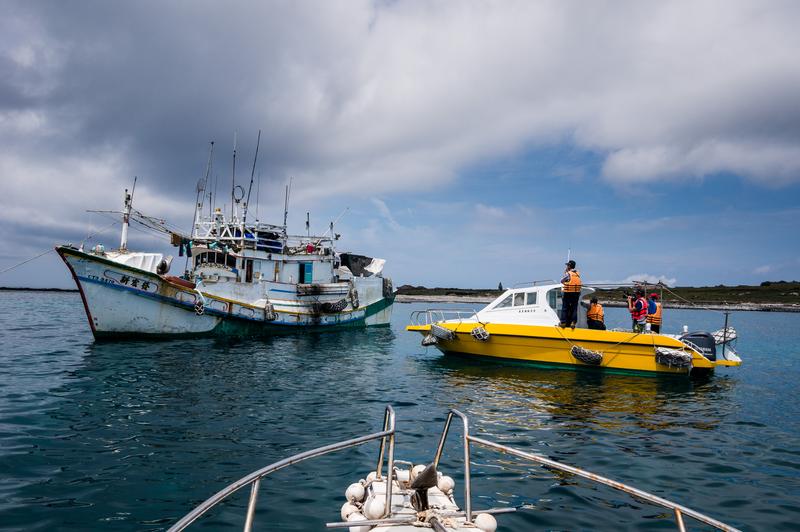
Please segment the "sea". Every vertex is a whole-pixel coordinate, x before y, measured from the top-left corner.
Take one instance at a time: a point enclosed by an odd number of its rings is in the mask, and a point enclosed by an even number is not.
[[[77,293],[0,292],[0,530],[164,530],[209,496],[251,471],[302,451],[380,430],[387,404],[397,412],[397,458],[420,463],[431,462],[448,410],[454,407],[469,416],[472,434],[598,473],[694,508],[742,530],[799,530],[800,522],[800,314],[735,312],[729,318],[739,334],[737,347],[745,363],[739,368],[722,368],[709,378],[653,377],[499,364],[445,356],[420,344],[421,336],[404,331],[412,312],[432,305],[396,303],[390,327],[252,339],[189,339],[158,341],[94,342],[78,294]],[[518,511],[496,517],[502,530],[675,530],[673,514],[621,492],[475,446],[472,458],[473,509],[510,505]],[[347,485],[364,477],[377,460],[377,443],[373,442],[280,470],[263,481],[254,525],[257,530],[324,530],[326,522],[337,521]],[[189,529],[234,530],[242,528],[249,492],[243,489]],[[721,328],[724,317],[717,312],[665,309],[665,331]],[[454,424],[440,467],[456,481],[456,501],[463,503],[463,457],[458,426]],[[627,325],[624,308],[606,310],[609,326]],[[469,308],[475,305],[435,304],[439,308]],[[692,530],[706,528],[687,519]]]

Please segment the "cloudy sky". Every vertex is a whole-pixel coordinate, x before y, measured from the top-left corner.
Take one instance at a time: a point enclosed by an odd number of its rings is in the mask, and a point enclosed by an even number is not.
[[[395,283],[469,287],[492,286],[558,276],[569,249],[589,281],[659,278],[678,285],[738,284],[800,277],[800,3],[793,1],[702,1],[674,2],[492,1],[81,2],[4,1],[0,33],[0,271],[62,242],[77,242],[112,222],[86,209],[119,209],[123,190],[137,176],[136,208],[188,229],[197,181],[205,171],[209,141],[215,141],[214,173],[223,197],[230,184],[234,132],[238,134],[237,182],[247,184],[258,130],[263,130],[257,173],[261,175],[259,219],[280,224],[285,183],[293,177],[290,226],[301,233],[307,210],[318,232],[349,206],[336,231],[344,234],[339,248],[385,257]],[[67,270],[53,252],[0,276],[0,285],[70,287]],[[165,243],[134,232],[132,248],[166,250]],[[118,225],[89,241],[118,245]]]

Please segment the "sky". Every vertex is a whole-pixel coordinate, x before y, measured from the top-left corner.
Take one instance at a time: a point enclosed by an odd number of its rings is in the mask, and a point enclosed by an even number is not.
[[[138,177],[134,208],[188,229],[193,215],[196,182],[205,174],[210,141],[216,144],[212,173],[222,199],[230,192],[234,135],[237,139],[236,184],[248,186],[258,130],[262,131],[257,166],[259,220],[282,223],[284,186],[292,179],[289,229],[300,234],[309,211],[313,231],[320,233],[347,208],[336,228],[339,249],[385,258],[395,285],[491,287],[560,277],[567,256],[576,260],[585,282],[662,281],[672,285],[756,284],[766,280],[800,279],[800,4],[796,1],[427,1],[77,2],[4,0],[0,33],[0,286],[71,287],[72,279],[54,252],[9,271],[2,271],[64,242],[119,246],[119,224],[88,209],[121,209],[123,191]],[[133,231],[130,248],[178,254],[164,241]]]

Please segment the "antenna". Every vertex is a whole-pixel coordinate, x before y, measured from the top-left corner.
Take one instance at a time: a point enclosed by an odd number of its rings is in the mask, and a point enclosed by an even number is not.
[[[285,235],[287,231],[287,226],[288,208],[291,189],[292,181],[293,178],[290,177],[289,185],[286,185],[285,192],[285,198],[284,221],[283,225]]]
[[[307,218],[306,222],[307,236],[311,237],[310,236],[310,214],[311,213],[307,212]]]
[[[234,199],[235,177],[236,157],[237,135],[237,131],[234,134],[233,152],[232,175],[231,200],[231,221],[233,221],[234,215]]]
[[[254,176],[255,172],[258,153],[260,142],[261,131],[260,128],[258,132],[257,143],[251,175],[250,183],[247,194],[247,198],[244,207],[244,211],[242,223],[245,223],[250,200],[250,196],[253,184]]]
[[[257,183],[257,187],[256,208],[256,218],[257,222],[259,220],[260,192],[260,183],[262,175],[260,171]]]

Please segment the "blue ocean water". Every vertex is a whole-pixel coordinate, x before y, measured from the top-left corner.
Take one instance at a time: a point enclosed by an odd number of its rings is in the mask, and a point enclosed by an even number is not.
[[[657,378],[470,362],[421,347],[419,336],[403,331],[411,312],[427,307],[422,304],[396,304],[391,328],[261,339],[94,343],[77,293],[0,292],[0,527],[4,530],[163,530],[204,499],[248,472],[297,452],[380,429],[384,405],[393,404],[398,415],[398,458],[422,462],[430,461],[448,408],[455,407],[468,414],[475,434],[597,472],[695,508],[745,530],[797,529],[800,518],[800,408],[797,400],[800,378],[800,314],[735,312],[731,318],[741,337],[737,346],[745,361],[741,368],[723,368],[709,379]],[[670,513],[611,490],[487,451],[474,450],[473,493],[475,508],[512,504],[526,509],[497,518],[503,530],[675,529]],[[377,444],[370,444],[279,471],[263,483],[255,527],[265,530],[322,530],[326,521],[338,520],[345,487],[374,467]],[[206,530],[237,529],[243,522],[247,493],[242,493],[194,526]],[[720,314],[667,309],[664,330],[720,328]],[[463,490],[456,430],[441,465],[456,479],[457,501]],[[611,326],[628,323],[623,309],[606,309]]]

